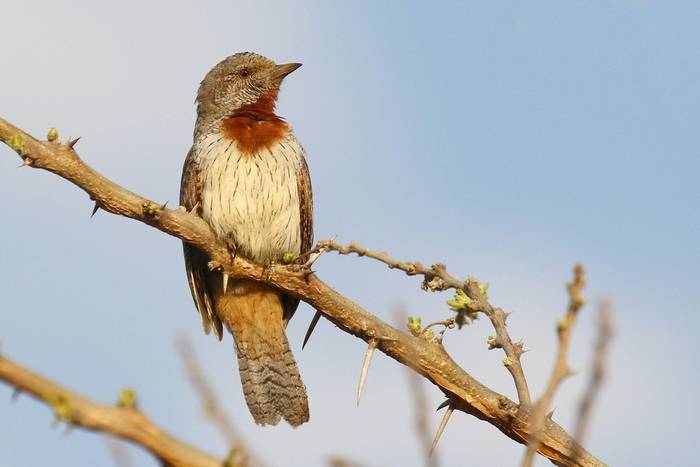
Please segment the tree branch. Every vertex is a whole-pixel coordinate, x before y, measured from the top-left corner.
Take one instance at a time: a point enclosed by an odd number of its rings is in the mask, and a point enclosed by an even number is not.
[[[520,404],[528,407],[531,403],[528,385],[521,364],[521,357],[524,351],[521,343],[514,344],[507,331],[506,322],[508,314],[501,309],[492,306],[488,301],[484,287],[477,281],[473,279],[462,281],[449,274],[444,264],[436,263],[429,268],[418,262],[403,262],[392,259],[386,252],[374,252],[353,242],[347,246],[340,245],[332,240],[323,240],[318,242],[316,251],[335,251],[340,254],[346,255],[354,253],[361,257],[368,257],[384,263],[391,269],[398,269],[410,276],[418,275],[423,276],[422,289],[432,291],[461,290],[473,301],[470,306],[474,312],[482,312],[488,317],[497,334],[491,348],[502,348],[506,354],[505,367],[512,375]]]
[[[586,433],[593,406],[605,378],[607,351],[614,334],[613,327],[611,307],[608,302],[604,302],[599,305],[598,312],[598,333],[595,346],[591,371],[590,381],[585,391],[579,406],[577,421],[574,433],[575,438],[581,443]]]
[[[0,380],[6,382],[17,390],[28,394],[52,408],[57,420],[65,422],[71,426],[77,426],[94,431],[109,433],[142,446],[167,466],[178,467],[223,467],[223,461],[190,446],[164,432],[134,406],[115,406],[96,403],[27,369],[3,356],[0,356]]]
[[[439,344],[411,336],[399,331],[363,309],[321,281],[316,275],[290,267],[278,266],[266,269],[239,256],[232,259],[224,243],[220,242],[202,219],[182,209],[171,210],[120,187],[95,171],[81,160],[70,144],[60,144],[55,136],[51,141],[38,141],[0,117],[0,139],[14,149],[29,166],[48,170],[70,181],[88,193],[101,209],[143,222],[193,245],[207,254],[211,260],[210,266],[223,269],[232,278],[246,278],[270,283],[286,293],[304,300],[344,331],[368,342],[372,339],[378,340],[378,349],[395,360],[412,368],[439,387],[453,402],[455,409],[466,412],[490,423],[512,439],[520,443],[527,443],[533,432],[531,408],[526,404],[518,405],[506,397],[486,387],[458,366]],[[538,451],[557,465],[600,466],[604,464],[582,448],[557,424],[549,420],[542,429]],[[475,307],[490,317],[502,315],[497,321],[498,327],[505,327],[505,314],[487,303],[477,281],[467,281],[465,291],[475,303]],[[438,268],[429,284],[437,289],[451,284],[448,275]],[[522,385],[520,381],[518,391],[523,402]],[[456,287],[463,287],[460,282],[456,281]],[[574,460],[574,452],[579,454]]]
[[[569,305],[565,317],[557,322],[557,330],[559,341],[559,346],[553,370],[545,390],[535,406],[532,418],[532,432],[522,464],[523,467],[531,467],[534,459],[546,420],[546,412],[557,389],[563,380],[572,374],[566,360],[573,329],[580,309],[585,303],[581,291],[585,285],[584,268],[579,264],[574,269],[574,280],[567,285],[569,296]]]

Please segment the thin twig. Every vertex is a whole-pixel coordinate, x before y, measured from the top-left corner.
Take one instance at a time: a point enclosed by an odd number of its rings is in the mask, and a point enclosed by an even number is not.
[[[611,307],[609,302],[604,302],[599,305],[598,312],[598,330],[591,369],[590,379],[579,406],[576,426],[574,432],[574,436],[577,441],[581,443],[586,434],[594,404],[604,381],[606,369],[607,352],[614,333],[613,328]]]
[[[428,268],[419,262],[397,261],[384,252],[375,252],[354,242],[344,246],[332,240],[323,240],[318,242],[315,250],[319,252],[334,251],[342,255],[356,254],[361,257],[366,257],[374,259],[385,264],[391,269],[398,269],[410,276],[418,275],[424,277],[421,286],[424,290],[436,291],[455,290],[463,290],[473,302],[473,311],[484,313],[489,319],[496,332],[499,345],[506,355],[506,369],[510,372],[514,382],[520,404],[528,407],[531,403],[528,386],[521,363],[521,357],[524,351],[521,343],[513,343],[507,329],[506,322],[508,315],[502,309],[494,307],[489,303],[482,286],[474,279],[460,280],[451,275],[444,264],[436,263]]]
[[[442,326],[447,329],[452,329],[455,325],[455,321],[454,317],[449,319],[437,321],[430,323],[423,328],[420,332],[419,335],[423,335],[426,331],[433,327],[438,326]]]
[[[542,438],[542,433],[547,421],[546,413],[556,391],[563,380],[570,375],[571,371],[567,363],[567,357],[572,333],[579,310],[585,302],[581,292],[585,284],[585,278],[583,266],[579,264],[574,267],[574,277],[571,283],[567,284],[567,288],[569,295],[569,304],[565,317],[556,323],[559,342],[559,347],[553,370],[545,390],[541,397],[537,402],[532,413],[532,431],[522,463],[522,467],[531,467]]]
[[[433,291],[443,291],[451,289],[464,289],[464,281],[459,280],[448,273],[444,265],[437,263],[427,267],[418,262],[406,262],[393,259],[385,252],[375,252],[359,245],[353,242],[346,246],[340,244],[331,239],[319,241],[313,251],[334,251],[343,255],[355,254],[361,257],[368,257],[384,263],[391,269],[398,269],[410,276],[419,275],[424,277],[423,288]]]

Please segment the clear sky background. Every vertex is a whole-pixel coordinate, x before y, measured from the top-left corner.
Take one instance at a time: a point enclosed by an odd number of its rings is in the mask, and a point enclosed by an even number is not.
[[[65,136],[83,136],[77,148],[84,159],[113,180],[154,200],[177,202],[181,164],[190,145],[195,113],[193,101],[198,83],[213,64],[236,51],[255,50],[279,62],[301,61],[305,65],[285,81],[278,110],[289,120],[308,153],[315,193],[316,237],[359,242],[402,259],[446,262],[453,273],[490,282],[492,302],[513,312],[509,330],[530,349],[523,361],[534,393],[542,392],[556,349],[554,323],[565,309],[565,285],[577,260],[588,267],[590,305],[583,310],[573,344],[572,366],[581,372],[564,384],[555,402],[555,420],[570,429],[587,374],[594,333],[595,302],[608,297],[613,302],[617,330],[605,385],[586,446],[612,466],[689,465],[697,461],[700,380],[697,369],[699,242],[700,3],[693,1],[607,0],[461,2],[87,2],[5,2],[0,33],[0,115],[40,137],[53,125]],[[84,193],[53,175],[18,166],[18,157],[4,147],[0,149],[0,272],[2,352],[98,401],[114,401],[121,386],[136,387],[144,411],[170,432],[214,454],[225,455],[226,443],[202,415],[196,395],[184,377],[173,341],[179,333],[189,337],[229,412],[255,452],[272,465],[320,466],[336,454],[373,467],[422,465],[404,368],[381,354],[376,355],[359,409],[353,397],[366,345],[323,321],[303,353],[300,341],[314,310],[303,305],[288,330],[311,399],[311,422],[300,428],[256,428],[244,405],[231,341],[204,336],[186,284],[179,242],[143,225],[100,212],[90,220],[92,205]],[[106,466],[114,464],[105,441],[96,434],[51,428],[52,413],[26,396],[11,404],[9,388],[0,386],[0,466]],[[398,303],[426,319],[447,317],[446,296],[421,292],[419,282],[367,260],[326,255],[316,264],[320,277],[387,321]],[[517,466],[524,449],[484,422],[458,412],[447,428],[438,451],[444,465]],[[514,398],[515,393],[498,351],[486,351],[489,322],[447,334],[445,347],[466,370],[491,387]],[[139,449],[128,448],[135,466],[157,465]],[[426,383],[432,404],[442,401],[440,390]],[[441,414],[430,415],[434,430]]]

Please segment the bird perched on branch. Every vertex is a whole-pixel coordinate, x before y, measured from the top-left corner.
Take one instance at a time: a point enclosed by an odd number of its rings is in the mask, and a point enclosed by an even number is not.
[[[206,221],[218,237],[226,243],[232,255],[240,255],[263,265],[281,261],[284,256],[296,257],[312,249],[312,195],[310,179],[304,151],[287,123],[274,112],[282,79],[302,65],[297,63],[279,64],[252,52],[234,54],[219,63],[203,78],[197,96],[197,115],[193,145],[184,163],[181,185],[180,204]],[[285,333],[286,326],[300,302],[268,285],[250,280],[229,280],[226,274],[208,269],[208,257],[199,250],[185,243],[184,252],[187,275],[192,295],[207,334],[213,329],[220,340],[224,325],[233,336],[245,399],[255,422],[262,425],[276,425],[282,417],[293,427],[309,420],[307,395]]]

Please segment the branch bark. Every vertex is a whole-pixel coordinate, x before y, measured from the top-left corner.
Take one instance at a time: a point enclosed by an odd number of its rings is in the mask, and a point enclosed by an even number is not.
[[[122,407],[97,403],[27,369],[5,357],[0,355],[0,380],[14,387],[16,391],[28,394],[52,408],[57,420],[66,422],[70,426],[77,426],[93,431],[106,432],[138,444],[150,452],[166,466],[179,467],[224,467],[223,461],[190,446],[163,431],[135,407]]]
[[[532,409],[529,404],[518,404],[482,384],[457,365],[440,344],[411,336],[392,327],[322,282],[316,275],[290,267],[278,266],[266,269],[239,256],[232,259],[224,243],[220,242],[202,219],[182,209],[170,209],[127,190],[105,178],[81,160],[70,143],[62,145],[55,136],[48,141],[39,141],[0,117],[0,139],[14,149],[27,165],[51,171],[82,189],[104,210],[140,221],[196,246],[209,256],[212,268],[220,268],[234,278],[245,278],[269,283],[289,294],[304,300],[344,331],[368,342],[375,338],[378,342],[378,349],[395,360],[410,367],[439,387],[453,403],[455,409],[463,411],[489,423],[517,442],[526,444],[533,434]],[[557,465],[600,466],[604,464],[577,444],[572,437],[553,421],[547,419],[541,433],[538,451]],[[479,293],[478,287],[467,282],[466,292],[476,301],[482,312],[501,310],[492,307]],[[439,274],[432,279],[443,280]]]

